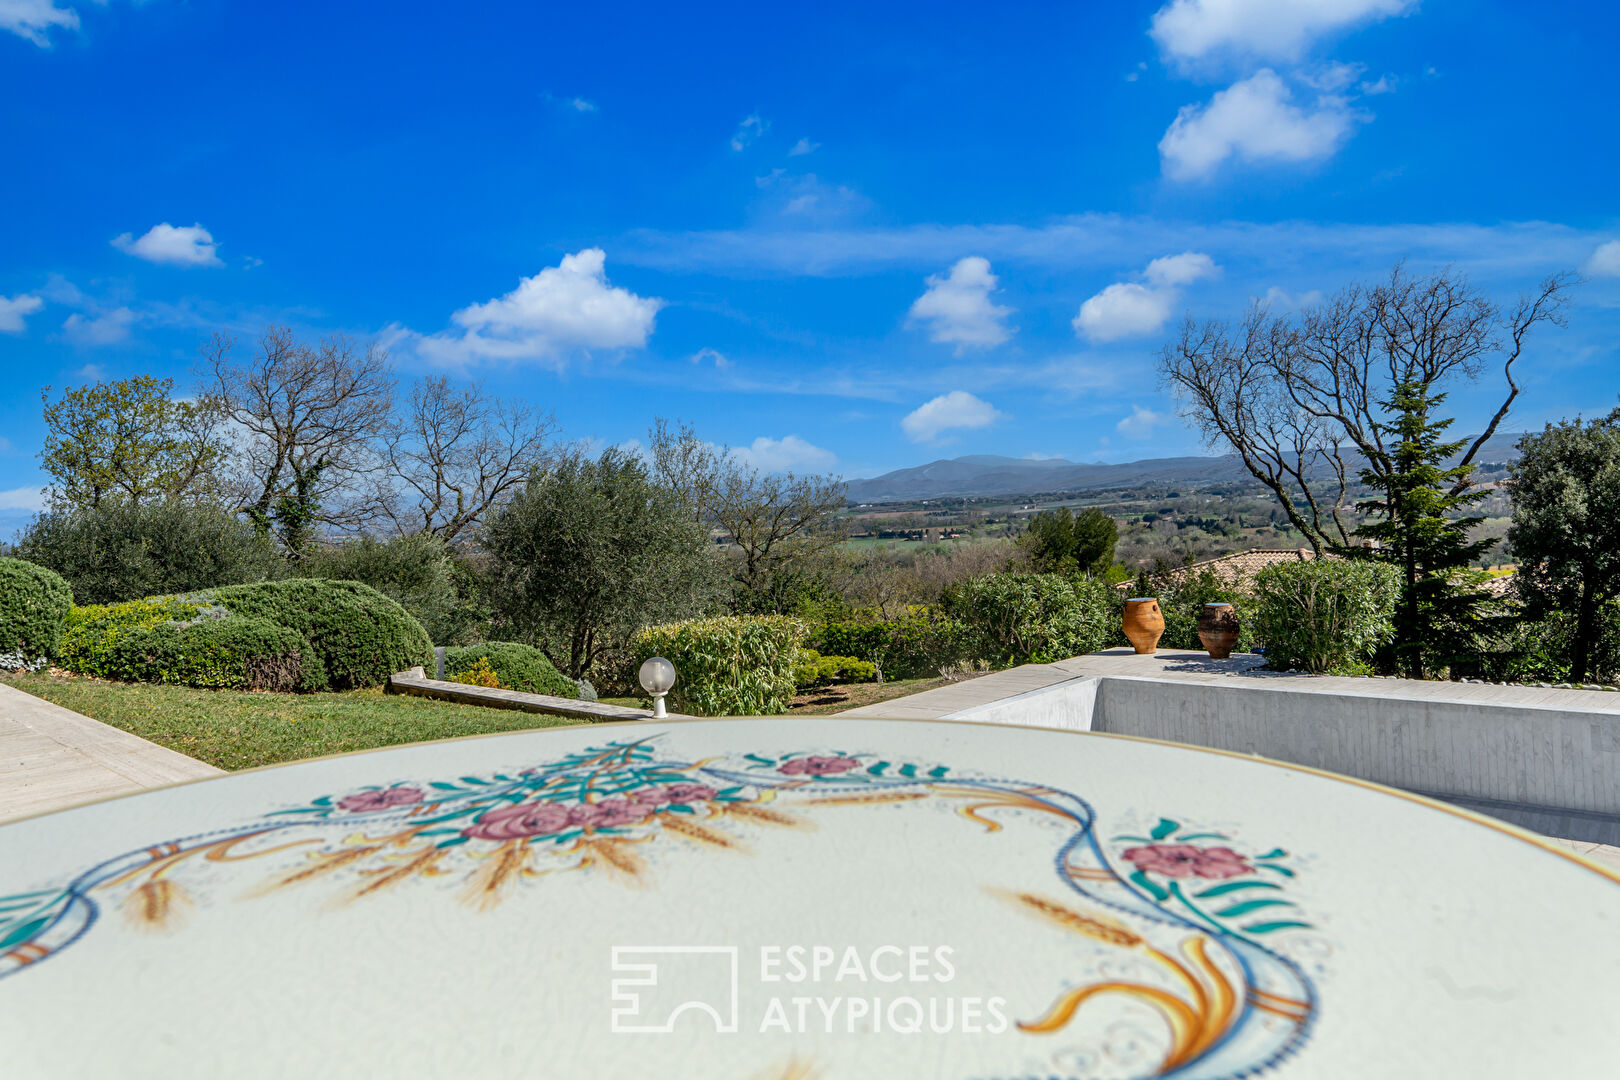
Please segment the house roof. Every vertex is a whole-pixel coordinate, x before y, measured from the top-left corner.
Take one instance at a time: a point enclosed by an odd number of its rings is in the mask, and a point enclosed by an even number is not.
[[[1175,578],[1210,571],[1225,584],[1247,584],[1264,568],[1282,562],[1308,561],[1317,557],[1310,548],[1288,549],[1260,549],[1247,550],[1193,563],[1168,571],[1168,576]],[[1124,583],[1123,587],[1129,588],[1131,583]]]

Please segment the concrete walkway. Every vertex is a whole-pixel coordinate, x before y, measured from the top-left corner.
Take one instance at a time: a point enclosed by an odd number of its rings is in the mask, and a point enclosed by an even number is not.
[[[0,821],[60,809],[82,802],[134,792],[149,787],[221,775],[224,771],[0,683]]]

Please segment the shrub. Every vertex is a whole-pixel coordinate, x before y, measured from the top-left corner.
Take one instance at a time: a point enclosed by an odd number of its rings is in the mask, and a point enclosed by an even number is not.
[[[1393,636],[1392,616],[1400,590],[1399,571],[1387,564],[1365,560],[1321,559],[1277,564],[1263,569],[1255,579],[1255,634],[1264,647],[1271,668],[1291,668],[1318,673],[1354,673],[1363,670],[1371,652]]]
[[[578,684],[562,675],[542,652],[524,644],[507,642],[489,642],[465,648],[447,648],[445,655],[445,675],[450,681],[471,682],[475,685],[497,685],[501,688],[567,698],[579,698],[580,690]],[[494,674],[497,683],[475,682],[466,676],[486,670]]]
[[[183,599],[210,601],[236,614],[263,619],[296,630],[305,637],[322,663],[330,688],[340,690],[381,685],[392,673],[433,663],[432,646],[422,624],[395,602],[362,583],[313,579],[291,579],[282,581],[227,587]]]
[[[454,673],[447,673],[448,681],[487,688],[502,688],[499,677],[486,658],[481,657],[468,669]]]
[[[20,559],[0,558],[0,653],[15,654],[27,664],[57,655],[66,617],[72,604],[72,592],[62,577],[48,569]]]
[[[878,670],[876,664],[847,656],[825,656],[813,649],[801,649],[794,666],[794,676],[796,689],[810,689],[830,685],[836,682],[854,683],[878,681]]]
[[[84,675],[139,681],[146,677],[141,670],[124,668],[126,655],[118,649],[125,637],[140,634],[162,624],[188,621],[196,617],[202,609],[201,605],[169,597],[156,597],[113,604],[74,606],[68,614],[60,652],[60,662],[64,668]]]
[[[1115,636],[1121,603],[1114,590],[1100,579],[1054,574],[1000,573],[969,579],[953,587],[945,596],[945,611],[962,624],[973,656],[999,664],[1046,663],[1105,648]]]
[[[40,514],[26,529],[17,546],[18,555],[59,572],[72,588],[74,598],[80,605],[109,603],[262,580],[279,575],[283,565],[271,545],[250,526],[216,505],[174,501],[141,505],[120,503]]]
[[[112,648],[110,666],[125,674],[120,677],[203,688],[280,691],[319,690],[327,681],[318,656],[299,632],[262,619],[229,615],[224,618],[205,617],[195,623],[163,623],[123,635]]]
[[[823,654],[849,656],[874,664],[884,678],[911,678],[929,675],[961,657],[964,646],[961,625],[934,608],[913,605],[904,615],[891,619],[865,618],[826,623],[818,629],[811,644]]]
[[[1484,649],[1469,663],[1453,666],[1452,676],[1469,676],[1504,682],[1569,682],[1574,677],[1572,659],[1574,640],[1579,631],[1576,613],[1553,611],[1536,620],[1525,606],[1515,605],[1512,613],[1489,638]],[[1620,601],[1611,601],[1599,606],[1593,620],[1595,637],[1588,644],[1588,679],[1600,682],[1613,682],[1620,673]]]
[[[488,618],[472,595],[462,596],[469,576],[446,544],[434,535],[423,533],[382,540],[367,536],[313,551],[299,563],[299,575],[314,578],[363,582],[399,604],[422,623],[433,643],[459,646],[476,640]]]
[[[661,655],[673,663],[678,677],[669,699],[678,710],[706,715],[759,715],[786,712],[795,693],[794,666],[808,630],[803,622],[790,616],[727,616],[674,623],[642,630],[633,640],[632,662],[637,665],[653,655]]]

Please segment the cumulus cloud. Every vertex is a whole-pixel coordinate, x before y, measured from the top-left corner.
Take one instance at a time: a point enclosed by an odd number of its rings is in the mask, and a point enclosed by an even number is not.
[[[1131,414],[1121,419],[1116,425],[1116,430],[1128,438],[1136,440],[1144,440],[1151,437],[1155,428],[1171,423],[1172,417],[1138,405],[1133,405]]]
[[[761,118],[758,114],[754,113],[745,118],[739,125],[730,142],[731,148],[735,151],[741,151],[754,141],[765,134],[770,129],[770,122]]]
[[[0,296],[0,332],[9,333],[22,333],[25,329],[25,317],[41,310],[44,302],[40,297],[26,294],[20,294],[12,297]]]
[[[199,224],[186,227],[175,227],[166,222],[154,226],[138,239],[128,232],[115,237],[111,242],[113,246],[126,253],[153,263],[187,266],[221,265],[211,234]]]
[[[644,346],[664,301],[635,295],[627,289],[610,285],[605,274],[605,252],[598,247],[562,257],[561,263],[522,280],[517,288],[505,295],[458,310],[451,318],[462,329],[421,338],[416,344],[418,352],[433,362],[456,365],[478,360],[539,361],[557,364],[570,352],[579,350],[637,348]]]
[[[46,504],[46,492],[39,488],[21,487],[7,490],[0,490],[0,511],[39,511],[44,509]]]
[[[49,34],[53,28],[77,29],[80,19],[74,10],[56,6],[54,0],[0,0],[0,28],[17,35],[43,48],[49,48],[51,44]]]
[[[1585,272],[1593,276],[1620,276],[1620,240],[1612,240],[1599,245],[1583,266]]]
[[[992,273],[989,261],[981,256],[969,256],[958,260],[946,275],[932,275],[926,278],[927,290],[910,307],[908,324],[926,326],[930,340],[954,345],[956,354],[961,355],[966,349],[994,347],[1008,340],[1013,331],[1006,326],[1006,320],[1013,312],[1011,308],[992,304],[991,295],[998,287],[998,278]]]
[[[1228,54],[1275,60],[1297,60],[1319,38],[1359,25],[1406,13],[1415,7],[1415,0],[1172,0],[1153,15],[1150,34],[1168,56],[1184,62]]]
[[[802,156],[814,153],[821,145],[813,142],[807,137],[801,137],[789,151],[789,156]]]
[[[903,430],[913,442],[934,442],[948,431],[986,428],[1003,415],[988,403],[965,391],[957,390],[934,398],[907,415],[900,423]]]
[[[128,339],[135,316],[134,312],[125,306],[91,316],[79,313],[71,314],[62,325],[64,336],[75,345],[92,347],[116,344]]]
[[[1296,163],[1324,159],[1334,154],[1350,135],[1356,123],[1365,118],[1339,96],[1324,94],[1310,108],[1293,104],[1291,90],[1275,72],[1263,68],[1250,77],[1216,93],[1208,105],[1184,105],[1158,145],[1165,174],[1173,179],[1186,181],[1208,179],[1230,158],[1250,163]]]
[[[748,446],[733,449],[732,454],[742,462],[764,472],[773,473],[796,471],[824,471],[833,467],[837,459],[833,452],[814,445],[793,433],[778,440],[761,436]]]
[[[1143,273],[1146,283],[1122,282],[1110,285],[1084,302],[1071,324],[1076,332],[1095,342],[1104,342],[1156,333],[1167,322],[1180,298],[1180,287],[1219,276],[1220,269],[1209,255],[1191,251],[1153,259]]]

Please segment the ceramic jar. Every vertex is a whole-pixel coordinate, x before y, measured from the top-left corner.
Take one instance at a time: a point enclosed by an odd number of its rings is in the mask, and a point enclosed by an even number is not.
[[[1156,598],[1131,598],[1126,601],[1123,616],[1123,628],[1125,635],[1138,654],[1153,654],[1165,628],[1165,622]]]
[[[1238,639],[1240,625],[1233,604],[1222,602],[1205,603],[1197,625],[1199,638],[1213,659],[1224,659],[1229,657]]]

